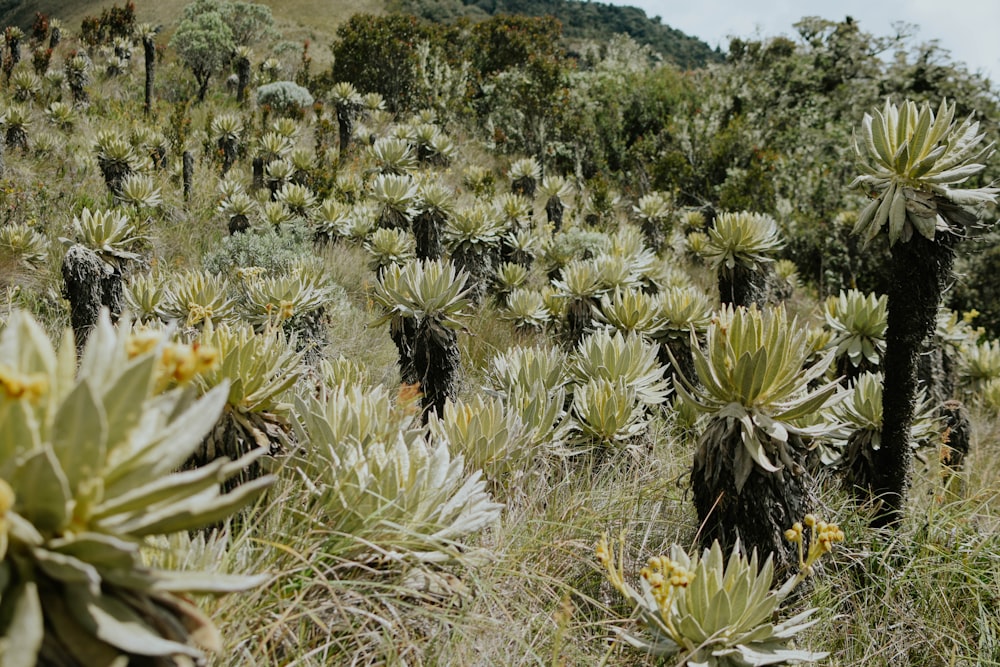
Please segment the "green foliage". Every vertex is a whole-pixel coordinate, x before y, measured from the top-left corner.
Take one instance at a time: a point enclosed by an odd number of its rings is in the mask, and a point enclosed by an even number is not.
[[[825,315],[827,324],[834,332],[834,337],[828,346],[835,349],[837,357],[846,357],[853,367],[877,367],[885,350],[885,333],[887,326],[887,298],[883,295],[865,294],[857,290],[851,290],[836,297],[831,296],[826,300]]]
[[[389,267],[376,287],[373,298],[389,312],[374,324],[380,324],[394,317],[414,318],[418,323],[431,320],[449,328],[460,329],[463,325],[462,321],[468,301],[464,298],[466,275],[456,271],[452,264],[439,261],[415,261],[401,268],[395,265]]]
[[[236,46],[233,32],[224,15],[221,3],[216,0],[197,0],[185,8],[184,16],[170,41],[170,47],[175,50],[183,63],[191,69],[198,83],[198,99],[203,100],[212,75],[220,71],[227,65]]]
[[[78,366],[71,335],[65,337],[58,353],[32,318],[18,312],[0,337],[0,499],[0,547],[4,617],[0,638],[5,666],[26,667],[37,663],[108,664],[153,658],[169,666],[204,659],[203,649],[220,651],[223,643],[211,620],[192,603],[190,595],[238,591],[263,583],[267,578],[153,569],[143,563],[142,549],[147,537],[191,530],[222,520],[246,504],[275,480],[267,476],[222,495],[219,485],[252,461],[252,456],[233,462],[223,460],[183,473],[175,472],[219,418],[227,388],[224,384],[195,402],[183,387],[156,394],[164,372],[180,380],[180,366],[168,364],[167,349],[146,338],[136,338],[125,325],[115,332],[105,314],[92,334]],[[197,368],[204,358],[191,348],[174,346],[169,357]]]
[[[410,108],[416,89],[415,68],[418,56],[417,45],[424,41],[433,41],[434,31],[411,16],[356,14],[337,28],[337,37],[332,47],[334,62],[330,80],[350,83],[361,93],[379,93],[385,100],[390,110],[398,111]]]
[[[686,403],[711,417],[701,437],[707,461],[733,459],[737,493],[741,490],[755,465],[765,472],[779,474],[783,467],[797,468],[787,448],[801,446],[800,436],[821,435],[829,429],[825,422],[811,426],[798,425],[799,420],[816,412],[832,400],[839,387],[834,381],[811,387],[810,383],[822,377],[832,361],[832,351],[807,368],[803,368],[812,352],[807,340],[808,333],[795,320],[789,321],[783,306],[765,310],[726,307],[720,311],[708,327],[705,353],[701,351],[694,339],[691,346],[698,379],[680,376],[675,388]],[[727,451],[733,440],[722,436],[735,430],[741,433],[735,452]]]
[[[971,118],[959,123],[953,122],[956,106],[943,99],[936,116],[927,102],[918,109],[916,103],[908,101],[898,107],[887,100],[882,111],[875,110],[875,116],[865,113],[861,129],[864,151],[855,142],[855,152],[863,174],[852,182],[851,187],[863,188],[873,199],[860,214],[853,230],[867,242],[879,234],[883,226],[887,226],[890,245],[909,241],[915,231],[933,242],[938,228],[963,237],[983,227],[978,210],[988,203],[995,203],[1000,189],[989,187],[975,188],[963,187],[964,183],[986,169],[985,161],[994,153],[993,144],[981,145],[986,136]]]
[[[382,388],[366,389],[341,385],[330,389],[318,400],[299,401],[296,412],[302,415],[312,444],[303,450],[296,466],[315,490],[311,499],[334,538],[345,545],[339,551],[362,561],[386,558],[438,561],[460,556],[462,540],[495,521],[502,506],[491,500],[479,471],[467,475],[462,454],[453,455],[444,433],[433,436],[417,424],[412,403],[394,404]]]
[[[508,0],[471,2],[459,0],[398,0],[392,7],[401,12],[413,14],[432,21],[441,22],[453,21],[465,18],[485,22],[491,17],[502,18],[502,15],[521,15],[534,18],[551,17],[560,22],[564,36],[574,41],[589,40],[605,42],[623,34],[650,48],[681,68],[690,69],[721,61],[721,55],[702,41],[662,23],[659,16],[649,17],[640,8],[601,3],[584,3],[553,0]]]
[[[770,556],[760,568],[756,551],[748,559],[737,541],[727,563],[717,541],[700,556],[690,556],[679,546],[672,546],[670,554],[652,558],[641,571],[640,589],[636,590],[624,577],[624,537],[616,555],[606,536],[598,543],[597,556],[610,582],[635,608],[650,637],[619,631],[621,637],[630,645],[654,656],[668,656],[679,665],[690,667],[733,667],[747,665],[779,665],[818,661],[828,654],[789,648],[793,637],[816,623],[818,619],[808,620],[818,609],[803,611],[780,623],[773,622],[783,602],[812,570],[813,563],[824,553],[830,551],[833,541],[843,541],[844,535],[837,526],[819,522],[819,530],[813,529],[808,558],[802,559],[802,527],[799,523],[787,535],[796,536],[800,546],[800,571],[777,590],[771,590],[774,570]],[[814,516],[808,514],[806,522],[816,525]]]
[[[705,257],[720,270],[731,271],[738,265],[753,270],[774,260],[773,253],[783,245],[776,222],[768,215],[747,212],[731,213],[727,212],[719,215],[713,226],[708,232],[709,241],[705,250]]]

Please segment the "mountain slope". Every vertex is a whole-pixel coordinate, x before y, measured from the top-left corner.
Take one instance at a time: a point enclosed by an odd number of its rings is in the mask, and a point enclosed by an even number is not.
[[[326,34],[331,39],[337,25],[352,14],[359,12],[382,13],[385,4],[384,0],[252,0],[271,7],[278,27],[303,27],[317,34]],[[71,2],[64,0],[0,0],[0,26],[18,25],[25,29],[29,29],[37,11],[61,20],[69,31],[78,32],[81,20],[86,16],[99,16],[102,11],[116,4],[122,6],[126,0],[82,0]],[[140,21],[169,26],[177,21],[189,0],[136,0],[136,12]]]
[[[626,33],[639,43],[646,44],[683,68],[694,68],[721,60],[721,56],[704,42],[649,17],[641,9],[574,0],[387,0],[256,0],[271,7],[278,27],[291,39],[306,36],[321,44],[329,43],[339,23],[356,12],[383,13],[388,5],[391,10],[409,13],[434,21],[446,21],[461,17],[476,19],[504,13],[533,16],[552,15],[562,22],[566,38],[606,40],[616,33]],[[64,0],[0,0],[0,26],[17,25],[28,30],[37,11],[59,19],[70,32],[76,32],[85,16],[96,16],[114,4],[123,5],[125,0],[81,0],[69,3]],[[136,10],[140,21],[164,25],[169,30],[190,0],[138,0]]]

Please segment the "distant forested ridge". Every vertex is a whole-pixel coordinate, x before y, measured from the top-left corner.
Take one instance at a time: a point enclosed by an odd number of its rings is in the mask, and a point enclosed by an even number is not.
[[[554,16],[562,23],[564,36],[570,40],[587,39],[605,41],[616,34],[626,34],[639,43],[648,45],[667,59],[684,69],[695,69],[710,63],[723,61],[723,54],[698,38],[690,36],[661,22],[660,17],[649,17],[640,8],[619,6],[597,2],[586,2],[575,0],[397,0],[389,5],[391,9],[433,21],[446,22],[462,18],[475,19],[504,14],[516,14],[528,16]]]

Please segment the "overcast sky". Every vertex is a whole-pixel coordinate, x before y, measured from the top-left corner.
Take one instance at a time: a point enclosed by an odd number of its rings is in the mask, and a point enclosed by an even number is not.
[[[997,85],[1000,73],[1000,1],[993,0],[722,0],[607,0],[614,4],[641,7],[650,17],[659,15],[664,23],[726,51],[730,36],[747,37],[784,35],[794,38],[798,36],[791,25],[804,16],[818,16],[838,22],[849,15],[858,21],[862,30],[880,36],[893,34],[891,24],[898,21],[919,25],[916,40],[920,42],[937,39],[941,47],[950,51],[953,60],[965,62],[970,71],[986,74]]]

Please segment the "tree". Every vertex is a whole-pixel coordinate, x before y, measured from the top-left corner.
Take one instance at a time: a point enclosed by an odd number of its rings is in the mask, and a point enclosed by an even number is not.
[[[227,24],[232,32],[234,42],[238,46],[249,46],[266,36],[272,31],[274,21],[271,8],[264,4],[257,4],[245,2],[222,2],[220,6],[220,11]]]
[[[924,341],[933,331],[944,288],[953,275],[956,242],[983,228],[983,210],[986,204],[996,204],[999,188],[967,188],[962,185],[985,169],[985,163],[994,151],[993,144],[982,146],[985,135],[970,117],[960,123],[953,121],[957,106],[943,101],[936,115],[925,102],[919,110],[915,102],[907,101],[898,107],[887,100],[883,109],[864,116],[855,151],[862,174],[852,184],[871,196],[853,231],[867,242],[887,232],[891,255],[884,373],[882,441],[875,460],[872,492],[882,504],[874,520],[876,526],[896,525],[901,521],[911,470],[910,430],[916,405],[918,358]]]
[[[236,45],[233,32],[225,18],[222,4],[214,0],[197,0],[185,7],[184,16],[169,44],[175,49],[181,59],[192,71],[198,84],[198,102],[203,101],[212,75],[228,64]]]
[[[350,83],[362,94],[376,92],[382,95],[391,112],[409,108],[416,90],[416,67],[419,42],[433,40],[436,34],[440,42],[441,29],[419,23],[415,17],[399,15],[376,16],[367,14],[355,14],[337,29],[337,39],[332,46],[333,58],[332,81]]]

